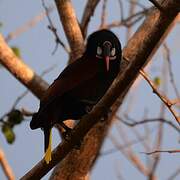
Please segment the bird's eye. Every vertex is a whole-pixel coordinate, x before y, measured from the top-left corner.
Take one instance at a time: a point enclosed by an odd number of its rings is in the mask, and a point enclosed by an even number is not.
[[[111,56],[115,56],[116,50],[115,48],[112,48],[111,52]]]
[[[101,55],[102,53],[102,48],[98,46],[97,49],[97,55]]]

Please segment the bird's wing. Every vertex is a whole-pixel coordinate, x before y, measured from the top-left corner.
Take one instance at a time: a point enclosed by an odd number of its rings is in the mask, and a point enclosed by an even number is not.
[[[74,88],[84,81],[89,79],[94,76],[97,72],[97,65],[95,65],[96,61],[94,60],[88,59],[84,57],[81,57],[81,58],[77,60],[65,68],[64,70],[58,77],[49,87],[44,94],[42,99],[41,100],[41,106],[46,106],[50,103],[54,101],[53,100],[62,95],[68,91]]]

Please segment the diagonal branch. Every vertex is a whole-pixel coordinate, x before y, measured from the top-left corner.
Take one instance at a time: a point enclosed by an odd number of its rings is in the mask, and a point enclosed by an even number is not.
[[[15,55],[11,49],[7,44],[4,39],[2,35],[0,33],[0,63],[4,66],[5,66],[7,70],[23,84],[33,93],[36,97],[41,98],[43,93],[48,86],[48,84],[29,67],[20,59]]]
[[[166,97],[159,92],[155,86],[146,73],[142,70],[140,70],[140,73],[148,83],[151,87],[153,90],[153,91],[161,100],[167,107],[174,117],[179,125],[180,125],[180,117],[177,113],[172,107],[173,103],[171,103],[171,101]]]

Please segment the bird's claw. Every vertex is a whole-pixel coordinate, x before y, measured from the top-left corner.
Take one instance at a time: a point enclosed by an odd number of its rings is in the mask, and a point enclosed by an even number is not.
[[[65,141],[69,141],[72,133],[72,129],[70,127],[69,129],[65,129],[67,130],[63,132],[62,135],[62,136]]]
[[[83,140],[79,140],[74,146],[74,149],[79,150],[80,150],[80,148],[82,144]]]
[[[68,142],[69,140],[70,142],[70,138],[72,134],[73,130],[73,129],[70,128],[68,129],[64,132],[62,134],[63,139]],[[74,149],[79,150],[81,146],[82,142],[82,140],[80,140],[74,145]]]

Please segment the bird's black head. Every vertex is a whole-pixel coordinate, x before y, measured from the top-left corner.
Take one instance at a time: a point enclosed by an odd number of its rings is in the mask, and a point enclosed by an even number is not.
[[[93,33],[88,37],[86,49],[85,53],[90,57],[92,57],[92,58],[103,62],[106,66],[106,69],[108,72],[111,67],[111,64],[115,64],[115,63],[119,65],[121,60],[121,45],[119,40],[116,35],[112,32],[108,30],[102,29],[104,30],[100,30]]]

